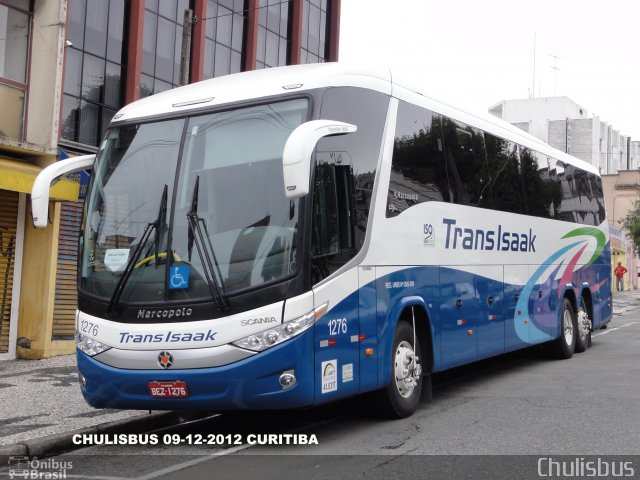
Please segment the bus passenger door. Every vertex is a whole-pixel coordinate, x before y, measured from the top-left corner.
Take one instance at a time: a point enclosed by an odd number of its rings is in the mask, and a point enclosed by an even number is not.
[[[375,389],[378,385],[378,354],[366,356],[364,351],[370,347],[374,352],[378,352],[379,348],[377,337],[377,310],[376,271],[375,267],[367,266],[359,267],[359,337],[358,341],[360,368],[360,391],[362,392]]]
[[[312,233],[311,270],[315,308],[328,304],[328,312],[314,325],[315,339],[315,402],[320,403],[355,394],[359,391],[359,281],[358,268],[352,268],[337,274],[339,269],[354,256],[353,176],[349,165],[331,163],[327,161],[315,166],[312,214]],[[328,160],[339,155],[327,155]]]
[[[505,310],[505,347],[506,351],[515,350],[529,345],[530,338],[529,331],[528,309],[529,299],[527,298],[520,302],[522,292],[524,285],[529,281],[529,265],[504,265],[504,288]]]
[[[475,289],[474,274],[458,270],[454,267],[440,267],[440,296],[441,304],[440,308],[442,365],[447,368],[475,361],[477,357],[477,346],[476,321],[478,313],[478,300]]]
[[[505,349],[505,333],[503,291],[503,265],[497,266],[485,266],[477,267],[475,279],[479,307],[477,325],[478,358],[484,358],[503,353]]]

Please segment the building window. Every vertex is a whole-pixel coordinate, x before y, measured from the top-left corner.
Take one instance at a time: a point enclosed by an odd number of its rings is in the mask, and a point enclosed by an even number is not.
[[[304,0],[303,5],[302,36],[301,59],[301,64],[310,63],[320,63],[325,61],[326,55],[327,6],[328,0]]]
[[[205,53],[204,78],[210,78],[240,72],[242,68],[242,53],[244,29],[244,16],[245,4],[244,0],[208,0],[207,4],[205,40]]]
[[[143,45],[140,91],[141,98],[179,86],[180,80],[180,65],[182,42],[184,11],[190,7],[190,0],[146,0],[145,7]]]
[[[129,10],[129,0],[69,0],[69,13],[67,39],[71,44],[66,50],[64,86],[62,138],[87,145],[97,146],[112,117],[123,105],[126,60],[123,52],[126,47],[125,30],[126,15]]]
[[[12,6],[0,3],[0,105],[2,105],[2,114],[0,118],[0,136],[23,140],[23,130],[25,103],[27,88],[27,63],[30,25],[29,0],[14,0],[6,3]]]
[[[256,69],[288,65],[288,26],[288,22],[293,4],[293,2],[283,2],[280,0],[260,0],[259,4],[260,8],[258,18],[258,34],[256,56]]]

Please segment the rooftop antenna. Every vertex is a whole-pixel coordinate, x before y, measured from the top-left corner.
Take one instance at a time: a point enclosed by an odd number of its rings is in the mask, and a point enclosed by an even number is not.
[[[554,71],[554,96],[557,96],[557,71],[560,70],[557,66],[557,60],[562,57],[557,56],[552,54],[551,56],[554,58],[554,65],[550,67],[555,70]]]

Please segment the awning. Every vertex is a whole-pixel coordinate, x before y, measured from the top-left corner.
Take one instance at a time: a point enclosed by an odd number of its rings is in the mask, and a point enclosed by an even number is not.
[[[30,194],[36,177],[43,168],[30,164],[21,162],[5,157],[0,157],[0,189]],[[52,186],[50,192],[50,198],[53,200],[60,200],[78,202],[79,183],[63,178]]]

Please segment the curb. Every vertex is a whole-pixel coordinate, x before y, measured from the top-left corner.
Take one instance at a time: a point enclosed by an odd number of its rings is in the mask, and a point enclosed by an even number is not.
[[[40,438],[32,439],[21,443],[5,445],[0,445],[0,468],[8,466],[10,457],[15,456],[24,456],[40,458],[64,453],[81,448],[85,445],[78,445],[73,442],[73,437],[78,434],[122,434],[141,433],[173,426],[186,422],[198,420],[212,416],[212,412],[163,412],[106,423]]]

